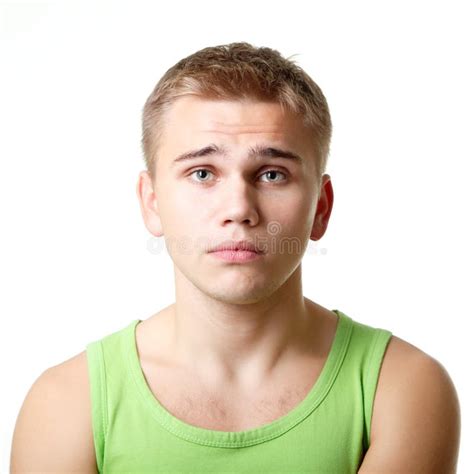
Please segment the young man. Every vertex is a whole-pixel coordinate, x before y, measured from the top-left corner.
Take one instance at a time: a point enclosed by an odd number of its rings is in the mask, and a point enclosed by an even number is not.
[[[152,235],[164,238],[175,269],[176,302],[145,320],[136,320],[123,329],[87,345],[87,351],[45,371],[32,386],[19,415],[12,444],[12,472],[42,471],[53,472],[259,472],[455,473],[461,422],[457,394],[448,373],[437,360],[386,330],[361,324],[340,311],[327,309],[302,295],[301,261],[309,240],[317,241],[325,234],[333,204],[331,176],[325,174],[332,124],[324,94],[307,74],[274,50],[236,43],[197,51],[167,71],[146,102],[143,113],[143,146],[147,169],[139,174],[137,192],[145,225]]]

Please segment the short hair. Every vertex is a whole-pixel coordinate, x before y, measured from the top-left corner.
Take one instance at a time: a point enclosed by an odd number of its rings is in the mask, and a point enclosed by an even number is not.
[[[235,42],[228,44],[204,48],[182,59],[165,72],[147,99],[142,112],[142,149],[147,169],[154,181],[158,149],[165,123],[165,115],[177,98],[187,95],[196,95],[203,98],[229,100],[249,99],[276,102],[284,108],[301,116],[304,124],[313,135],[315,149],[317,178],[319,183],[326,168],[329,152],[332,130],[332,124],[327,101],[320,88],[306,72],[289,58],[285,58],[277,50],[266,47],[256,47],[246,42]]]

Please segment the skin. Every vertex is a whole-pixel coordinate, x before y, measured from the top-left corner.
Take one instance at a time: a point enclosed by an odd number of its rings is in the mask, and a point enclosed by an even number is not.
[[[173,357],[183,366],[192,368],[195,374],[210,374],[216,386],[225,383],[251,390],[267,379],[277,366],[281,366],[307,347],[315,322],[308,301],[302,294],[301,260],[308,241],[320,239],[325,234],[333,203],[333,191],[329,174],[323,175],[320,187],[316,178],[316,159],[310,133],[304,128],[300,118],[283,110],[279,104],[270,102],[209,100],[195,96],[185,96],[178,99],[169,111],[159,148],[154,182],[146,170],[139,174],[137,192],[145,225],[151,234],[157,237],[164,236],[168,252],[174,263],[176,302],[171,308]],[[210,247],[229,239],[268,243],[266,252],[260,260],[239,264],[221,261],[207,252]],[[248,147],[259,144],[289,149],[303,158],[301,165],[282,158],[254,158],[247,154]],[[207,146],[212,143],[226,147],[229,151],[225,156],[218,154],[173,165],[173,160],[182,153]],[[281,241],[289,238],[300,244],[291,252]],[[283,174],[264,174],[272,169]],[[279,232],[268,224],[277,222]],[[204,167],[208,172],[194,172]]]
[[[324,174],[321,187],[317,187],[309,138],[297,118],[283,113],[276,104],[205,101],[183,97],[172,110],[160,152],[155,183],[146,172],[140,173],[137,188],[145,224],[154,236],[165,236],[176,274],[176,303],[137,325],[137,344],[144,373],[158,399],[171,407],[192,424],[228,431],[238,431],[262,425],[287,413],[307,393],[324,361],[334,334],[334,314],[301,295],[301,253],[270,252],[257,261],[240,265],[220,261],[205,252],[204,245],[207,240],[247,239],[271,237],[279,244],[284,237],[318,240],[324,235],[333,203],[333,193],[329,176]],[[435,359],[398,337],[392,335],[381,368],[374,402],[369,448],[357,473],[419,473],[442,474],[455,473],[460,440],[460,406],[455,387],[446,369]],[[46,370],[31,387],[19,413],[12,442],[11,472],[97,472],[93,439],[88,362],[84,351],[67,361]],[[290,149],[305,159],[301,169],[282,159],[258,162],[247,157],[247,147],[261,141]],[[228,146],[227,158],[220,156],[203,158],[186,168],[169,168],[173,157],[185,151],[206,145],[211,141]],[[262,172],[278,168],[287,172],[291,180],[270,185]],[[190,167],[212,169],[205,184],[190,182]],[[282,381],[299,391],[280,406]],[[183,238],[201,243],[184,251],[172,245],[174,240]],[[274,375],[275,386],[266,385],[267,390],[257,391],[278,369],[280,376]],[[311,347],[321,356],[303,362]],[[270,232],[269,222],[278,222],[281,233]],[[220,395],[209,399],[202,388],[201,379],[209,393]],[[217,420],[207,413],[217,413]],[[188,394],[193,405],[189,407]]]

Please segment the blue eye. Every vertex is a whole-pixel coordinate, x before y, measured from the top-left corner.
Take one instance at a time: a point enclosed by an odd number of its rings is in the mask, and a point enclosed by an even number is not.
[[[285,173],[283,173],[277,170],[266,170],[261,176],[267,175],[271,173],[274,173],[279,174],[285,176],[286,176]],[[271,180],[270,182],[276,182],[272,180]],[[286,178],[282,180],[284,181]],[[281,179],[280,181],[282,181]]]
[[[286,174],[278,170],[274,169],[271,169],[266,171],[259,176],[262,176],[268,175],[271,173],[284,176],[284,178],[279,180],[276,180],[272,179],[268,181],[265,182],[272,183],[286,180]],[[190,173],[191,176],[197,174],[195,173],[199,173],[202,178],[202,173],[212,173],[211,171],[205,168],[199,168],[201,169],[197,169]],[[208,181],[209,180],[204,180],[198,179],[197,182],[200,183],[204,183]]]
[[[201,172],[210,173],[210,171],[206,169],[198,169],[194,171],[190,174],[193,175],[198,172]],[[198,180],[198,182],[205,182],[207,181],[202,181]]]

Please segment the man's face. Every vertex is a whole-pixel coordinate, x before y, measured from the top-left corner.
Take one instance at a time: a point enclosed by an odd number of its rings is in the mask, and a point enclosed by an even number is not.
[[[155,181],[152,188],[148,173],[141,172],[137,189],[146,226],[154,236],[164,235],[167,248],[177,271],[204,292],[220,300],[240,304],[254,302],[270,295],[286,281],[299,265],[310,236],[320,238],[324,233],[332,202],[321,208],[327,214],[316,231],[315,221],[319,190],[316,175],[316,160],[314,148],[309,132],[304,128],[300,118],[282,110],[278,103],[248,101],[244,102],[203,99],[195,96],[186,96],[178,99],[167,114],[158,152]],[[237,263],[218,259],[209,249],[225,241],[250,241],[264,252],[258,259]],[[208,149],[197,157],[175,161],[184,154],[201,149]],[[328,174],[323,176],[323,201],[330,182]],[[283,150],[296,157],[286,158],[269,149]],[[267,151],[260,154],[250,152],[259,148]]]

